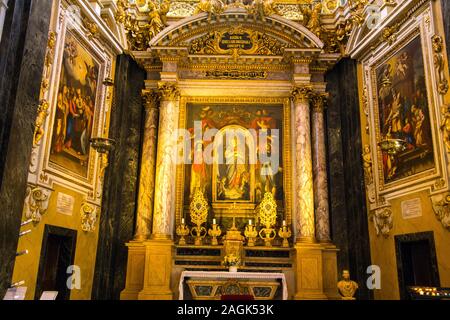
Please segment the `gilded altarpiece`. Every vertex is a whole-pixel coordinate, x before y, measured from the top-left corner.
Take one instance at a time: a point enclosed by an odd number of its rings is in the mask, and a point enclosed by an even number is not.
[[[236,218],[236,226],[242,230],[249,220],[258,221],[258,207],[267,191],[274,195],[278,208],[278,224],[285,220],[291,223],[291,174],[290,155],[291,151],[289,98],[247,98],[225,97],[216,98],[190,97],[183,97],[180,104],[180,125],[189,132],[191,139],[189,147],[184,150],[190,150],[189,163],[177,167],[177,184],[176,225],[184,218],[189,223],[189,205],[196,190],[199,189],[204,193],[211,208],[207,218],[210,223],[214,217],[227,230],[232,226],[232,218]],[[261,162],[260,154],[265,154],[278,161],[270,166]],[[199,152],[205,155],[210,154],[213,161],[196,161]],[[204,138],[202,142],[194,139],[196,129]],[[267,145],[259,139],[264,139],[265,135],[260,135],[260,131],[267,132]],[[213,139],[208,138],[208,131],[217,133]],[[227,137],[228,132],[237,133],[234,137]],[[244,139],[239,141],[238,136]]]

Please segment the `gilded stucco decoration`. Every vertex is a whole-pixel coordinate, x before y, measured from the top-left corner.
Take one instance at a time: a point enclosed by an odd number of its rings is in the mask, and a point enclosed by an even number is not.
[[[165,0],[158,4],[152,1],[147,2],[147,7],[146,18],[143,22],[139,19],[136,16],[132,11],[132,5],[126,0],[119,0],[117,3],[118,9],[115,17],[117,22],[123,25],[126,33],[129,44],[132,50],[143,51],[149,47],[149,41],[167,26],[167,15],[170,9],[170,0]]]
[[[48,114],[49,104],[47,100],[43,99],[40,103],[37,109],[38,113],[38,115],[35,122],[34,139],[34,146],[37,146],[43,137],[45,132],[43,127],[45,124]]]
[[[24,207],[24,215],[26,219],[31,219],[34,223],[38,223],[41,221],[42,217],[47,211],[49,203],[48,202],[50,197],[51,191],[39,187],[33,186],[28,186],[26,192],[26,197]]]
[[[443,194],[445,195],[436,196],[432,197],[432,201],[433,209],[437,219],[440,221],[443,227],[450,231],[450,194]]]
[[[373,211],[371,215],[372,215],[372,221],[374,225],[376,232],[377,236],[381,235],[385,237],[388,237],[393,227],[393,213],[391,208],[389,207],[385,207]]]
[[[450,152],[450,106],[444,104],[441,108],[441,112],[442,120],[440,126],[440,127],[443,132],[444,136],[444,140],[447,152]]]
[[[449,86],[448,81],[445,76],[445,62],[443,48],[443,40],[441,36],[435,35],[432,38],[433,58],[434,64],[437,72],[438,82],[438,90],[441,95],[445,95],[449,90]]]
[[[189,51],[190,54],[209,54],[246,55],[264,55],[268,56],[273,55],[282,55],[284,50],[288,45],[280,43],[275,39],[263,33],[249,30],[239,25],[220,31],[212,31],[205,35],[197,39],[192,42]],[[240,41],[240,47],[234,47],[231,42],[233,41]],[[238,39],[233,39],[237,37]]]
[[[85,232],[94,232],[96,228],[95,226],[97,219],[97,210],[95,206],[85,202],[81,205],[80,211],[81,221],[81,229]]]

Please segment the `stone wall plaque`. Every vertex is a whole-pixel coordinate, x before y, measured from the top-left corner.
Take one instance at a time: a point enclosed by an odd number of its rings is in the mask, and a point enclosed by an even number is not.
[[[416,199],[407,200],[402,202],[401,204],[402,218],[404,219],[408,219],[420,217],[422,216],[422,209],[421,202],[420,198],[414,198]]]
[[[58,193],[57,198],[56,209],[57,213],[63,214],[65,215],[72,216],[74,208],[74,204],[75,200],[73,196],[62,193]]]

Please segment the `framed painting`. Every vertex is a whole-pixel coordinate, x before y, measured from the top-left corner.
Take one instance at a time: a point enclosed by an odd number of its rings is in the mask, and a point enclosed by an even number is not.
[[[50,147],[49,164],[87,179],[91,157],[90,140],[93,132],[94,118],[97,108],[97,95],[99,84],[100,64],[95,57],[71,31],[67,31],[63,47],[63,51],[59,82],[56,94],[56,105]]]
[[[382,179],[382,185],[388,185],[425,172],[434,169],[435,163],[430,106],[427,87],[425,64],[420,35],[418,35],[378,64],[373,71],[373,77],[375,84],[374,95],[377,101],[375,119],[377,134],[377,141],[381,151],[379,162],[381,166],[380,179]]]
[[[256,219],[257,208],[267,192],[272,193],[278,205],[279,214],[284,216],[290,222],[290,183],[290,122],[289,99],[273,98],[265,99],[261,98],[187,97],[182,99],[180,115],[181,126],[185,128],[191,138],[188,148],[190,162],[179,167],[177,174],[177,218],[189,216],[189,205],[197,189],[202,191],[211,207],[214,216],[227,218],[234,217]],[[205,160],[210,154],[212,160],[196,162],[196,153],[203,154]],[[197,132],[205,139],[199,141],[195,137]]]

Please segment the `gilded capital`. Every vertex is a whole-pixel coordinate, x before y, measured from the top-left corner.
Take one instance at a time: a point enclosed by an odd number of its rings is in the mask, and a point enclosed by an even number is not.
[[[162,82],[158,84],[158,89],[162,100],[170,100],[168,101],[178,100],[180,96],[180,92],[176,84],[174,83]]]
[[[319,113],[323,113],[326,107],[329,94],[327,93],[316,93],[318,94],[314,94],[311,100],[312,104],[313,112]]]
[[[158,105],[159,98],[158,91],[154,90],[150,90],[144,89],[141,94],[144,101],[144,105],[146,109],[157,109]]]
[[[305,86],[300,86],[296,87],[292,90],[291,95],[294,101],[301,100],[307,100],[311,99],[313,95],[312,86],[310,85],[303,85]]]

